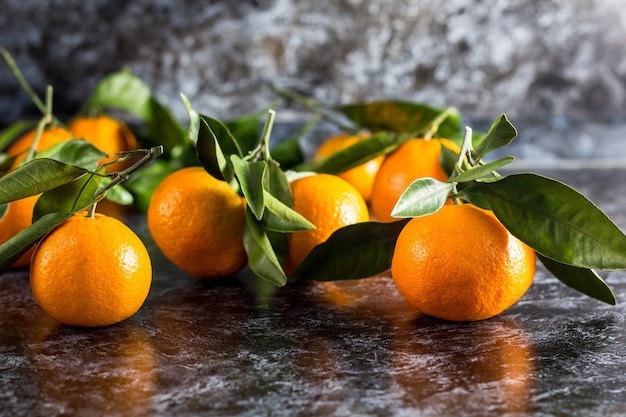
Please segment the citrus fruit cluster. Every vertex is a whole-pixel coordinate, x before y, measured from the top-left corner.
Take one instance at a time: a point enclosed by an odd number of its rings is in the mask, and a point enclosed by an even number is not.
[[[46,127],[38,133],[36,128],[31,129],[13,141],[4,152],[13,160],[9,171],[15,169],[25,162],[31,149],[35,151],[45,151],[68,141],[83,139],[109,155],[99,160],[100,165],[117,160],[114,155],[124,151],[129,151],[137,148],[137,142],[133,134],[124,122],[105,115],[93,117],[80,116],[71,121],[68,129],[54,124]],[[33,212],[38,196],[36,195],[10,202],[7,206],[5,214],[0,220],[0,244],[4,243],[21,231],[30,226]],[[23,256],[14,263],[14,267],[28,267],[31,251]],[[113,172],[115,168],[111,166],[105,167],[109,172]]]
[[[443,319],[457,321],[481,320],[495,316],[508,308],[524,295],[532,283],[536,264],[534,251],[509,233],[493,214],[469,204],[446,206],[437,213],[411,220],[402,230],[397,239],[391,265],[391,274],[401,295],[422,313]],[[411,138],[385,157],[378,157],[338,175],[357,186],[362,195],[370,202],[374,219],[385,222],[395,221],[392,212],[405,190],[416,180],[426,177],[445,182],[451,174],[444,171],[441,162],[441,149],[443,145],[458,156],[461,151],[460,147],[449,139]],[[320,158],[347,147],[369,135],[354,136],[339,134],[331,137],[321,145],[315,157]]]
[[[338,173],[337,176],[344,179],[357,188],[366,202],[370,203],[374,219],[380,221],[391,221],[395,220],[391,215],[391,211],[403,192],[414,180],[424,177],[429,177],[443,181],[447,180],[449,173],[445,172],[441,165],[441,147],[444,146],[457,154],[461,151],[456,143],[444,138],[438,139],[432,138],[413,138],[408,141],[386,156],[377,156],[360,165]],[[313,158],[322,158],[330,155],[334,152],[347,148],[355,143],[368,137],[369,133],[361,133],[353,136],[343,132],[332,136],[323,142],[315,154]]]
[[[13,160],[10,170],[13,170],[25,162],[31,147],[34,152],[49,150],[68,141],[81,139],[90,143],[108,155],[98,162],[102,164],[118,160],[114,155],[137,148],[137,142],[133,134],[123,121],[115,119],[106,115],[100,115],[94,117],[80,116],[73,119],[67,128],[53,124],[46,127],[38,134],[36,127],[31,129],[13,141],[4,152]],[[4,243],[19,232],[30,225],[33,209],[37,201],[37,195],[9,203],[6,214],[0,221],[0,225],[7,223],[7,227],[0,227],[0,244]],[[28,257],[24,256],[13,266],[24,267],[28,265]],[[117,167],[107,166],[106,169],[112,173]]]
[[[485,134],[461,133],[459,114],[451,109],[439,109],[419,104],[391,101],[349,105],[338,109],[354,123],[354,130],[329,137],[310,160],[303,159],[295,137],[269,148],[274,113],[271,109],[259,139],[259,118],[246,118],[225,122],[197,113],[183,95],[190,123],[185,131],[131,74],[121,72],[103,80],[90,99],[89,108],[117,107],[142,119],[148,132],[145,144],[157,139],[158,146],[145,150],[128,125],[107,115],[76,117],[65,127],[52,117],[49,102],[38,126],[12,142],[4,151],[5,173],[0,179],[0,265],[30,268],[30,282],[35,300],[48,314],[65,324],[90,327],[110,325],[130,317],[142,306],[150,289],[152,274],[150,257],[142,241],[121,220],[95,212],[96,204],[123,182],[139,199],[138,210],[145,211],[149,233],[161,253],[183,272],[201,279],[229,278],[247,267],[259,278],[279,287],[300,280],[334,281],[369,277],[389,272],[399,292],[418,312],[445,320],[460,321],[484,320],[501,313],[520,299],[532,284],[537,259],[562,282],[604,302],[615,303],[614,295],[595,269],[626,269],[626,236],[594,205],[567,185],[533,174],[500,175],[495,171],[512,160],[511,156],[485,163],[486,154],[509,143],[518,133],[503,114]],[[122,84],[130,87],[123,91],[113,87]],[[556,210],[565,200],[570,204]]]
[[[62,323],[78,326],[93,327],[110,325],[128,318],[138,310],[146,299],[152,280],[152,269],[149,255],[143,243],[128,226],[118,219],[99,213],[70,211],[61,215],[46,228],[41,239],[13,260],[11,267],[18,268],[30,267],[30,283],[34,298],[43,310]],[[52,149],[68,149],[80,138],[94,146],[90,152],[85,151],[76,161],[90,153],[95,160],[85,165],[113,173],[115,169],[130,165],[114,154],[136,149],[137,145],[133,134],[122,121],[103,115],[95,117],[80,116],[71,121],[69,129],[52,123],[30,130],[13,141],[5,151],[13,162],[3,178],[7,194],[16,193],[18,197],[25,192],[31,195],[8,202],[0,222],[0,244],[32,240],[30,230],[34,217],[38,217],[36,208],[40,198],[45,211],[49,196],[44,193],[31,193],[32,189],[49,186],[41,178],[56,176],[54,168],[63,169],[70,167],[56,160],[36,157],[40,151],[45,155]],[[30,177],[35,180],[30,189],[22,186]],[[91,174],[85,174],[86,183],[79,183],[80,188],[87,185]],[[77,173],[87,173],[86,169],[76,166]],[[101,148],[107,149],[111,154],[105,157]],[[72,194],[65,190],[60,195],[67,196]],[[53,183],[50,187],[52,192],[56,188]]]
[[[461,141],[452,142],[436,136],[444,133],[446,112],[430,118],[432,127],[417,126],[412,121],[423,120],[412,111],[424,111],[407,103],[377,102],[342,108],[352,119],[371,129],[371,135],[316,162],[304,164],[306,168],[338,173],[352,169],[381,154],[386,155],[373,179],[370,200],[373,216],[377,221],[342,228],[312,250],[291,279],[327,281],[357,279],[391,270],[391,275],[401,295],[422,313],[447,320],[460,321],[482,320],[500,314],[521,298],[531,285],[538,260],[558,279],[567,285],[603,302],[616,304],[615,295],[596,270],[624,269],[626,265],[626,235],[593,203],[577,191],[563,183],[538,174],[524,173],[502,176],[495,171],[512,161],[514,157],[505,157],[489,162],[483,160],[489,153],[510,143],[517,135],[517,131],[504,114],[495,120],[487,133],[477,134],[467,127]],[[411,133],[417,130],[425,134],[421,137]],[[398,116],[395,121],[387,118],[394,113]],[[391,127],[398,130],[384,131]]]
[[[138,144],[134,134],[123,121],[104,114],[95,116],[77,116],[69,122],[67,128],[56,125],[52,125],[46,128],[41,132],[34,150],[39,151],[48,149],[63,142],[74,139],[84,139],[108,155],[99,162],[103,163],[117,161],[116,155],[123,151],[138,149]],[[7,155],[15,157],[13,168],[17,167],[23,160],[34,141],[37,133],[37,129],[32,129],[12,142],[5,151]],[[121,167],[109,166],[106,168],[111,172]]]
[[[44,116],[37,122],[19,121],[2,135],[2,161],[0,219],[0,254],[2,269],[30,267],[30,284],[34,298],[42,309],[61,323],[77,326],[92,327],[112,325],[133,315],[146,300],[152,281],[151,260],[145,245],[131,229],[119,219],[95,212],[96,206],[117,185],[161,154],[161,147],[140,151],[135,135],[123,121],[100,112],[79,113],[65,125],[52,115],[52,88],[48,87],[45,104],[26,86],[27,91]],[[11,58],[3,51],[2,55],[11,66]],[[131,159],[135,156],[144,155],[138,162]]]

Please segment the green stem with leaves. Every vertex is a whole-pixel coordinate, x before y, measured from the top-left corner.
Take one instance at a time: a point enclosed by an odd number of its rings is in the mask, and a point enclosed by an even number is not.
[[[100,190],[94,196],[88,210],[91,215],[95,212],[95,207],[98,202],[103,199],[108,191],[115,186],[125,181],[134,173],[139,170],[152,161],[163,154],[163,145],[157,146],[147,150],[143,149],[131,151],[126,151],[116,154],[126,157],[139,154],[144,154],[144,156],[138,161],[129,167],[119,172],[114,172],[110,174],[103,174],[95,173],[96,175],[100,175],[113,178]],[[116,162],[123,160],[123,159],[113,161]]]

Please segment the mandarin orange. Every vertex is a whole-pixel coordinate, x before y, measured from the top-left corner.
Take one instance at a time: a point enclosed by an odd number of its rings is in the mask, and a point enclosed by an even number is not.
[[[108,326],[129,318],[142,306],[148,294],[152,280],[152,269],[150,257],[143,243],[131,229],[119,220],[97,213],[92,217],[83,212],[73,216],[45,236],[37,246],[31,260],[30,283],[34,298],[44,311],[60,322],[69,325],[87,327]]]
[[[487,319],[499,314],[510,307],[522,297],[533,282],[536,260],[534,251],[511,234],[492,213],[469,204],[461,205],[447,205],[432,215],[411,219],[399,235],[392,258],[391,273],[400,294],[419,311],[427,315],[450,321],[471,321]]]
[[[246,266],[247,257],[243,243],[243,235],[246,211],[244,198],[238,195],[226,182],[214,178],[201,167],[187,167],[172,173],[158,186],[152,196],[147,214],[149,230],[155,242],[165,256],[179,268],[191,275],[200,278],[219,278],[231,276]]]
[[[287,275],[291,275],[312,249],[317,245],[326,241],[334,231],[345,226],[369,220],[368,208],[363,198],[356,188],[338,176],[327,174],[316,174],[297,179],[290,184],[293,197],[293,209],[312,223],[315,229],[291,233],[288,240],[288,257],[284,268]]]

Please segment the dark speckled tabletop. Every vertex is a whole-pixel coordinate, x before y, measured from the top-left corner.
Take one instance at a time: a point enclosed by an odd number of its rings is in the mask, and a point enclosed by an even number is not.
[[[238,279],[203,282],[182,274],[160,255],[149,238],[143,215],[134,215],[128,219],[154,256],[154,283],[147,301],[137,314],[118,325],[90,330],[61,326],[40,310],[30,294],[27,270],[0,275],[0,416],[189,416],[202,415],[229,416],[626,416],[626,271],[603,273],[617,295],[618,306],[609,306],[585,297],[561,284],[540,266],[533,286],[517,304],[494,319],[471,323],[448,323],[421,316],[402,300],[388,276],[337,283],[307,283],[285,287],[272,295],[254,296],[243,273]],[[577,188],[598,204],[623,230],[626,226],[624,167],[573,170],[571,165],[566,168],[541,171]]]

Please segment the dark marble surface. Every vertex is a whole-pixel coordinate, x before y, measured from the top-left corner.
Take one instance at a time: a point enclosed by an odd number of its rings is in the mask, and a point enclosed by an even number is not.
[[[626,416],[626,271],[603,273],[616,292],[619,304],[611,307],[586,297],[562,285],[540,267],[528,293],[513,307],[493,319],[472,323],[448,323],[421,316],[404,302],[387,276],[340,283],[308,283],[286,287],[272,295],[257,296],[248,288],[245,272],[237,280],[199,281],[179,272],[158,253],[148,235],[143,216],[133,216],[130,222],[147,244],[154,258],[154,283],[146,303],[135,316],[117,325],[99,329],[83,329],[61,326],[42,312],[31,297],[26,270],[0,275],[0,416],[123,416],[460,416]],[[622,228],[626,227],[624,168],[583,170],[563,169],[543,172],[570,183],[597,202]]]

